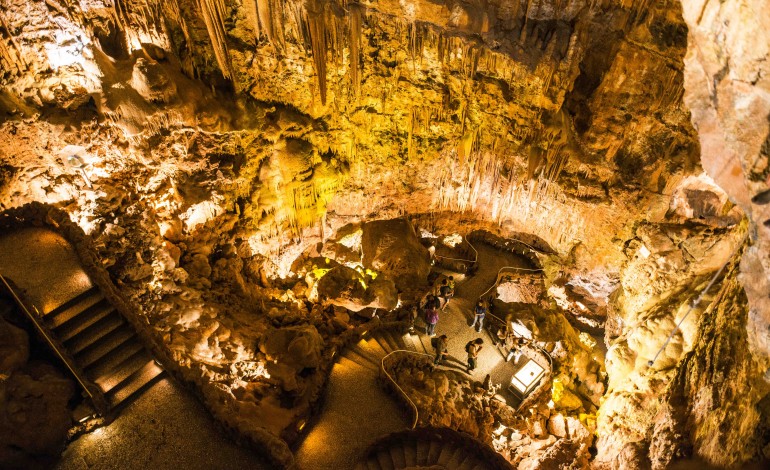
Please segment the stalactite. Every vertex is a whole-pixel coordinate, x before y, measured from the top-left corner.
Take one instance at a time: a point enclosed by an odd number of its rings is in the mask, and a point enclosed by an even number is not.
[[[356,104],[360,98],[361,86],[361,50],[362,12],[362,7],[356,3],[349,6],[349,36],[348,40],[350,51],[350,73],[353,98]]]
[[[322,105],[326,105],[327,79],[327,68],[326,61],[327,57],[326,36],[326,26],[324,4],[317,0],[311,0],[306,5],[306,9],[307,21],[314,66],[317,77],[318,87]]]
[[[224,24],[225,16],[226,18],[224,0],[199,0],[199,4],[214,51],[217,62],[223,75],[227,79],[232,79],[232,70],[226,40],[226,36]]]
[[[245,11],[245,16],[248,18],[249,22],[254,30],[255,37],[258,42],[260,35],[260,27],[258,3],[257,0],[243,0],[243,7]]]
[[[20,47],[13,36],[11,29],[10,29],[4,16],[0,13],[0,24],[8,36],[11,47],[10,49],[4,41],[0,41],[0,58],[2,61],[7,63],[7,69],[9,70],[15,67],[20,74],[28,68]],[[14,53],[12,53],[11,48],[13,49]]]

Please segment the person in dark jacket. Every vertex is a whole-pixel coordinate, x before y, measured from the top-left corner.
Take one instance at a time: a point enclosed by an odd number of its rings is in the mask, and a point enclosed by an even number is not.
[[[478,338],[466,344],[466,350],[468,354],[468,372],[472,372],[476,368],[477,364],[477,360],[478,354],[482,348],[483,342],[483,338]]]
[[[444,279],[439,289],[439,293],[441,297],[444,301],[441,310],[445,309],[448,303],[450,298],[453,296],[453,292],[449,284],[447,279]]]
[[[438,365],[447,356],[448,352],[447,345],[448,347],[448,339],[446,335],[440,335],[436,340],[434,365]]]

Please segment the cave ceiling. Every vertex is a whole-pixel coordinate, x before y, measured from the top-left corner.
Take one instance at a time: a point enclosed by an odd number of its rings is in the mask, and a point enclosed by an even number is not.
[[[687,33],[678,2],[441,2],[213,1],[27,2],[6,0],[3,6],[3,110],[6,117],[4,154],[14,156],[4,170],[3,202],[11,206],[30,198],[30,186],[52,201],[66,199],[78,183],[59,155],[67,145],[76,145],[96,161],[94,174],[114,183],[131,174],[137,191],[172,200],[166,215],[187,215],[189,229],[193,211],[239,212],[244,229],[271,243],[278,232],[301,233],[339,216],[340,220],[459,210],[511,231],[532,231],[565,253],[577,243],[590,244],[601,259],[614,237],[635,219],[663,216],[670,195],[683,177],[699,173],[698,142],[682,102],[683,64]],[[45,124],[32,129],[28,117],[39,114]],[[44,175],[53,176],[57,183],[39,188]],[[89,215],[98,226],[100,208],[92,207]]]

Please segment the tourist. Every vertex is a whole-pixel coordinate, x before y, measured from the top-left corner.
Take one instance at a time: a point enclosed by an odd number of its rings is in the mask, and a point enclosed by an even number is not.
[[[437,323],[439,319],[439,315],[435,297],[429,296],[425,306],[425,320],[427,325],[426,330],[426,334],[429,336],[435,336],[435,328]]]
[[[472,372],[477,366],[477,359],[479,351],[482,349],[483,340],[482,338],[478,338],[472,341],[471,341],[466,344],[466,351],[468,354],[468,373]]]
[[[514,358],[514,364],[518,363],[519,359],[523,352],[523,347],[525,343],[524,338],[517,336],[513,335],[509,335],[506,339],[510,342],[510,350],[506,358],[506,362],[507,362]]]
[[[444,279],[439,290],[440,295],[444,300],[443,306],[440,309],[444,310],[453,294],[452,290],[449,286],[447,279]]]
[[[448,343],[448,339],[446,335],[442,334],[442,335],[435,339],[435,354],[434,365],[438,365],[448,354],[448,348],[447,350]]]
[[[482,300],[479,300],[475,308],[474,320],[471,326],[472,328],[475,327],[477,332],[481,332],[481,331],[487,310]]]

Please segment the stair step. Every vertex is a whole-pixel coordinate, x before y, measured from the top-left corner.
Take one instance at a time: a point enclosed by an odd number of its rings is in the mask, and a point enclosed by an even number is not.
[[[387,353],[378,342],[373,339],[371,339],[363,343],[359,343],[359,346],[373,358],[375,358],[380,361]]]
[[[126,378],[146,365],[148,362],[153,360],[152,356],[143,348],[136,353],[119,364],[108,374],[93,381],[106,393],[121,383]]]
[[[86,373],[91,380],[96,380],[107,375],[111,374],[114,369],[127,359],[144,349],[142,344],[138,341],[126,341],[108,355],[93,363],[86,369]]]
[[[388,331],[384,330],[379,333],[378,342],[389,352],[399,349],[396,341],[392,337]]]
[[[407,349],[407,346],[405,341],[403,335],[395,331],[391,331],[393,332],[390,332],[391,337],[395,340],[398,347],[398,349]]]
[[[128,325],[124,323],[121,327],[115,329],[75,355],[76,359],[82,368],[87,368],[106,355],[114,351],[126,341],[135,336],[135,334]]]
[[[407,335],[405,339],[404,338],[405,348],[406,349],[410,351],[417,352],[417,349],[414,342],[413,335]]]
[[[425,465],[433,465],[437,463],[442,449],[442,442],[434,440],[431,440],[429,447],[428,455]]]
[[[377,453],[377,460],[380,464],[380,468],[384,470],[396,470],[396,466],[392,460],[390,453],[386,450],[383,450]]]
[[[434,355],[435,353],[434,348],[431,346],[430,337],[426,335],[418,335],[417,339],[419,342],[423,352],[427,354]]]
[[[80,314],[75,316],[59,326],[54,328],[54,332],[61,341],[66,341],[73,337],[111,313],[114,309],[103,297],[100,301],[85,310]]]
[[[436,462],[437,463],[446,467],[452,468],[448,466],[451,459],[456,449],[448,444],[444,444],[441,448],[441,451]]]
[[[473,470],[476,468],[484,468],[479,466],[480,462],[475,456],[471,455],[467,455],[465,459],[461,461],[458,467],[458,470]]]
[[[426,465],[428,461],[428,458],[430,446],[430,442],[422,440],[417,442],[416,461],[416,465]]]
[[[361,363],[362,365],[367,364],[376,368],[380,368],[380,363],[379,359],[370,357],[372,356],[360,346],[357,345],[350,348],[345,352],[345,356],[349,358],[355,362]]]
[[[369,363],[363,364],[344,356],[340,356],[338,360],[338,364],[343,367],[347,368],[354,371],[359,374],[370,374],[376,377],[379,370],[370,364]]]
[[[461,447],[457,447],[454,451],[447,465],[448,468],[459,469],[461,462],[465,459],[466,455],[465,450]]]
[[[125,323],[123,319],[116,311],[112,315],[108,315],[84,329],[78,334],[64,342],[65,347],[74,354],[76,354],[95,343]]]
[[[88,290],[74,298],[66,302],[60,306],[45,314],[44,317],[50,328],[55,328],[63,324],[69,320],[97,303],[103,299],[101,293],[95,287]]]
[[[404,455],[404,449],[403,445],[394,445],[389,448],[389,452],[391,457],[392,462],[393,462],[396,469],[402,469],[406,467],[406,463]]]
[[[370,457],[366,462],[366,470],[382,470],[382,468],[379,463],[376,457]]]
[[[417,449],[418,443],[413,441],[409,441],[404,443],[404,449],[405,467],[413,467],[417,465]]]
[[[127,377],[107,394],[107,398],[110,404],[113,408],[119,405],[151,384],[162,374],[163,370],[154,361],[150,360],[143,367]]]
[[[425,352],[421,342],[418,335],[414,334],[416,335],[410,335],[409,338],[410,341],[414,350],[419,353],[423,353]]]

